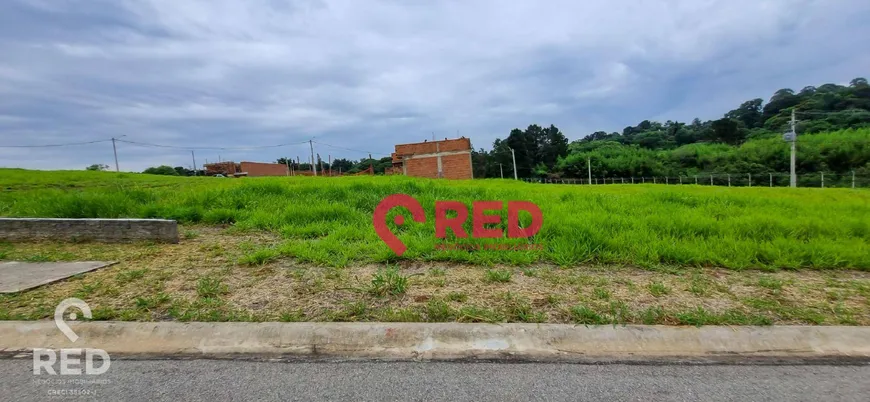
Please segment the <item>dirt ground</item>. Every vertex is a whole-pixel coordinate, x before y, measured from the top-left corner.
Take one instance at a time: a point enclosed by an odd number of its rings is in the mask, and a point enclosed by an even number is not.
[[[78,297],[89,303],[97,320],[262,321],[383,321],[538,322],[590,324],[670,324],[675,325],[760,324],[870,325],[870,272],[843,270],[757,271],[694,267],[660,267],[653,270],[620,266],[477,266],[408,261],[393,265],[370,265],[339,268],[298,264],[289,257],[258,265],[252,257],[263,245],[280,244],[281,239],[275,235],[227,233],[222,227],[184,227],[180,244],[17,243],[0,245],[0,260],[39,261],[101,260],[119,264],[23,292],[0,296],[0,319],[50,319],[58,302],[68,297]]]

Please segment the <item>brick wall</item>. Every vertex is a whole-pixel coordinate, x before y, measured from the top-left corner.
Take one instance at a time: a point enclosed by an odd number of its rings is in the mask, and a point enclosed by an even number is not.
[[[266,176],[288,176],[289,170],[287,166],[283,164],[268,163],[248,162],[241,162],[241,172],[246,172],[249,177]]]
[[[410,154],[418,154],[435,153],[437,148],[441,152],[447,152],[469,150],[471,149],[470,139],[466,138],[459,138],[461,139],[444,140],[420,143],[406,144],[400,144],[395,146],[395,154],[399,156]]]
[[[417,177],[437,178],[437,159],[433,156],[428,158],[412,159],[405,161],[406,172],[408,176]]]
[[[444,178],[451,179],[472,179],[473,174],[472,170],[470,154],[463,154],[442,156],[442,169]]]
[[[206,175],[211,175],[222,174],[226,176],[231,176],[237,172],[235,163],[231,161],[226,162],[222,162],[209,164],[204,165],[206,171]]]
[[[438,178],[438,157],[435,153],[441,153],[441,162],[443,178],[452,179],[472,179],[473,175],[470,155],[471,149],[470,139],[466,138],[410,144],[402,144],[396,145],[396,152],[392,154],[393,158],[393,171],[400,175],[404,170],[408,176],[417,177]],[[458,154],[448,155],[442,155],[446,153],[454,153],[463,152]]]

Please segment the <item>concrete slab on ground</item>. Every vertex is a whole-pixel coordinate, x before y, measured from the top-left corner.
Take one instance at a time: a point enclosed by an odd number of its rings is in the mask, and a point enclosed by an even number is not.
[[[0,263],[0,293],[14,293],[33,288],[67,278],[79,274],[112,265],[116,262],[89,261],[83,262],[44,262],[34,263],[14,261],[10,262]]]

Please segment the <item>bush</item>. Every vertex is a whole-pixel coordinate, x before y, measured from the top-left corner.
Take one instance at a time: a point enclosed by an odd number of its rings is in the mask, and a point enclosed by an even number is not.
[[[171,176],[179,176],[178,172],[173,168],[165,165],[162,165],[158,167],[150,167],[143,171],[143,173],[148,174],[162,175]]]

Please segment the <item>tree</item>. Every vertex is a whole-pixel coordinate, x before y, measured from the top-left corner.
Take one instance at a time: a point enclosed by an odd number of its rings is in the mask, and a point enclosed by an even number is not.
[[[543,130],[538,146],[539,154],[536,160],[541,163],[549,169],[554,167],[558,159],[567,155],[568,151],[568,139],[558,128],[551,124],[550,127]]]
[[[695,118],[688,124],[668,120],[663,123],[646,120],[617,132],[596,131],[571,143],[553,124],[546,128],[533,124],[523,130],[513,129],[506,139],[496,138],[490,151],[473,151],[475,177],[499,177],[498,164],[503,164],[505,176],[512,176],[511,148],[515,151],[518,175],[522,177],[546,176],[586,177],[586,158],[591,159],[595,174],[640,175],[686,174],[690,172],[733,173],[754,173],[781,172],[788,169],[788,151],[780,136],[788,127],[792,111],[798,112],[798,131],[805,134],[830,132],[832,136],[840,130],[870,128],[870,85],[865,78],[855,78],[846,86],[828,83],[818,87],[805,85],[798,94],[788,88],[777,90],[766,105],[760,97],[746,101],[717,120],[705,121]],[[825,152],[812,158],[807,155],[802,156],[798,172],[815,172],[819,169],[844,169],[847,165],[857,169],[868,164],[855,156],[866,154],[856,145],[851,148]]]
[[[143,171],[143,173],[148,174],[163,175],[174,176],[178,176],[179,174],[174,168],[166,165],[162,165],[158,167],[150,167]]]
[[[531,177],[534,164],[534,159],[538,152],[537,143],[534,136],[536,132],[540,130],[540,127],[536,125],[530,125],[528,129],[524,131],[517,129],[512,130],[505,141],[509,153],[511,148],[515,156],[518,177]],[[510,153],[506,156],[510,159]]]
[[[341,171],[342,173],[346,173],[352,169],[354,165],[353,161],[347,159],[339,158],[332,161],[332,167],[333,171],[337,172]]]
[[[769,102],[772,102],[788,98],[795,95],[793,90],[788,88],[784,88],[784,89],[777,90],[771,98]]]
[[[736,109],[732,110],[725,114],[725,118],[733,119],[742,122],[746,128],[751,129],[751,128],[760,127],[763,122],[762,119],[762,107],[763,99],[757,98],[752,100],[744,102]]]
[[[86,170],[91,171],[104,171],[109,169],[109,166],[104,164],[94,164],[87,167],[86,166]]]
[[[732,145],[735,145],[741,143],[747,135],[746,130],[741,128],[736,120],[728,118],[724,118],[712,122],[711,126],[713,130],[715,140],[721,142]]]

